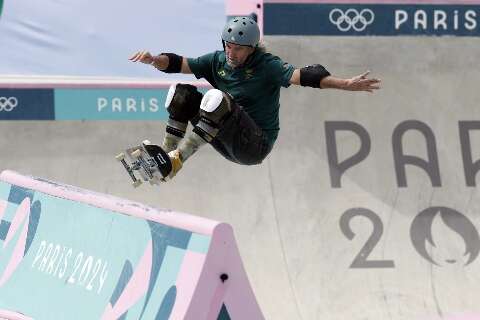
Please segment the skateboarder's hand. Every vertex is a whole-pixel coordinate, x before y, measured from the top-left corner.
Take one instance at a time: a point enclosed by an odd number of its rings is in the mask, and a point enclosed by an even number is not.
[[[144,50],[143,51],[139,51],[137,52],[128,59],[134,62],[140,62],[146,64],[150,64],[152,63],[154,59],[153,57],[148,51]]]
[[[371,71],[368,71],[362,74],[351,78],[346,80],[345,86],[343,89],[351,91],[362,91],[373,92],[373,90],[377,90],[381,88],[380,87],[379,85],[381,81],[380,79],[373,78],[369,78],[367,77],[370,72]]]

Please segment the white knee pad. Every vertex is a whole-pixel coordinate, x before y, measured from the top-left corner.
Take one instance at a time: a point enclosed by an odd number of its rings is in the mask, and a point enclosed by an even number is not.
[[[200,109],[206,112],[211,113],[215,111],[221,104],[224,97],[223,92],[217,89],[210,89],[204,96],[202,100],[200,105]]]
[[[169,91],[168,91],[165,103],[165,108],[167,109],[170,105],[174,96],[176,89],[178,83],[174,83],[169,87]]]

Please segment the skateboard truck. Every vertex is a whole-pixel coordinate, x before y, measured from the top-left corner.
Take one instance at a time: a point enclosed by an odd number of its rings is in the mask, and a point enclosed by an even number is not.
[[[120,154],[116,156],[116,159],[121,162],[124,167],[128,173],[131,178],[133,182],[132,184],[135,188],[141,185],[142,184],[142,180],[137,179],[133,171],[134,169],[134,167],[127,164],[127,163],[125,160],[125,155],[124,153],[120,153]]]
[[[121,162],[124,167],[133,181],[132,185],[136,188],[142,184],[142,180],[147,181],[152,185],[157,184],[162,180],[170,173],[172,166],[169,158],[165,151],[161,147],[154,145],[147,141],[143,141],[142,146],[131,148],[126,150],[126,154],[122,153],[116,156],[116,159]],[[142,179],[136,178],[135,171],[139,172]],[[126,160],[126,155],[130,159],[130,164]]]

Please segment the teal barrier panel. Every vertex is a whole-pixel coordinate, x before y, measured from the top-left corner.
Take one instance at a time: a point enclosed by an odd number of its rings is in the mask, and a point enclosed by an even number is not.
[[[140,204],[36,178],[28,177],[4,170],[0,177],[0,319],[15,311],[38,320],[73,319],[263,319],[245,274],[230,226],[223,223],[175,212],[147,207]]]

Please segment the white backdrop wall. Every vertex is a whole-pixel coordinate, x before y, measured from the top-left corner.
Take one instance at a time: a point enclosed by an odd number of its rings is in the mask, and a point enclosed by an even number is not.
[[[141,67],[128,61],[128,57],[138,49],[147,49],[154,53],[173,52],[187,56],[197,56],[207,52],[221,48],[220,33],[225,21],[225,5],[223,0],[181,0],[177,1],[151,0],[130,1],[124,0],[45,0],[41,1],[27,0],[5,0],[0,17],[0,75],[70,76],[172,78],[148,67]]]

